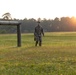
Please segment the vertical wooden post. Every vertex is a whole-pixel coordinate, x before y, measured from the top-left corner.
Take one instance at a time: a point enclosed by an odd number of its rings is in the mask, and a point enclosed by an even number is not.
[[[21,28],[19,23],[17,26],[17,46],[20,47],[21,47]]]

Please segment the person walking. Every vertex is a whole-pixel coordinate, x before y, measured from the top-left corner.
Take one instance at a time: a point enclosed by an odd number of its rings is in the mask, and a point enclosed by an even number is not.
[[[34,36],[34,41],[36,41],[35,44],[36,47],[38,43],[40,47],[41,45],[42,47],[42,34],[44,37],[44,34],[42,26],[41,27],[39,20],[37,23],[39,24],[35,27]]]

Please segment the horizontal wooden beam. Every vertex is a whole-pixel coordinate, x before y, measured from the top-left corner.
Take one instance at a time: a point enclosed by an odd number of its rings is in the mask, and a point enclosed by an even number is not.
[[[10,20],[3,20],[5,21],[1,20],[0,21],[0,25],[17,25],[22,24],[18,21]]]

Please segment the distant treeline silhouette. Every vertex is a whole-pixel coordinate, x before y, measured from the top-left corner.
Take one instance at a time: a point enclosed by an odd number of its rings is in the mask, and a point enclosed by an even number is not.
[[[66,31],[64,32],[69,31],[76,31],[76,18],[74,17],[69,18],[71,17],[63,17],[59,18],[57,17],[54,19],[48,19],[44,18],[43,21],[42,19],[40,24],[42,25],[42,26],[44,30],[44,32],[59,32]],[[26,18],[21,20],[19,19],[15,19],[13,20],[17,20],[21,22],[21,32],[24,33],[30,33],[34,32],[34,29],[37,24],[36,18],[35,20],[34,18],[28,19]],[[6,25],[2,26],[4,25],[0,25],[0,33],[16,33],[17,31],[17,30],[16,26],[9,26],[11,25],[5,26]]]

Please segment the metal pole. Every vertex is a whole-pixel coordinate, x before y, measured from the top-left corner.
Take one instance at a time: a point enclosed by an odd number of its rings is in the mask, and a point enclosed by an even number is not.
[[[20,47],[21,47],[21,28],[19,23],[17,26],[17,46]]]

